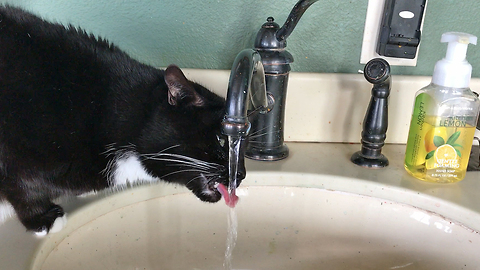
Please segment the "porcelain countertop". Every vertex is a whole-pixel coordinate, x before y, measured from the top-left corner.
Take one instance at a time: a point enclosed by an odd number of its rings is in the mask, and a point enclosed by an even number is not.
[[[305,180],[300,183],[284,183],[290,185],[304,187],[315,187],[341,191],[382,198],[401,203],[412,205],[450,218],[478,231],[480,230],[480,172],[467,172],[466,176],[461,182],[450,184],[440,184],[425,182],[417,179],[407,173],[404,168],[403,163],[405,151],[405,144],[389,144],[385,145],[382,152],[389,160],[389,166],[379,169],[370,169],[357,166],[350,161],[350,156],[361,148],[360,144],[336,143],[287,143],[290,150],[290,155],[287,159],[275,162],[267,162],[246,160],[247,174],[244,185],[278,185],[278,179],[267,179],[262,183],[248,183],[248,173],[276,172],[283,173],[300,173],[305,175]],[[319,174],[326,175],[325,181],[313,182],[308,179],[309,174]],[[331,181],[338,178],[338,181]]]

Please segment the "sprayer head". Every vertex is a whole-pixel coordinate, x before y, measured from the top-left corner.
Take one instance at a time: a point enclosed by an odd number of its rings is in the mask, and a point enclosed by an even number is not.
[[[442,35],[441,42],[446,42],[448,45],[445,58],[444,58],[436,63],[432,79],[432,83],[446,87],[459,88],[465,88],[469,87],[472,69],[472,67],[466,60],[466,55],[468,47],[468,44],[472,44],[476,45],[477,41],[477,37],[466,33],[454,32],[447,32]]]

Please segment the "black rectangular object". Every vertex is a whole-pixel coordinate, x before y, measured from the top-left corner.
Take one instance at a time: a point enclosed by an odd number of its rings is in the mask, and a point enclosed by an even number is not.
[[[386,0],[385,3],[379,36],[376,50],[379,55],[390,57],[413,59],[416,55],[417,48],[420,42],[421,33],[420,29],[425,8],[426,0]]]

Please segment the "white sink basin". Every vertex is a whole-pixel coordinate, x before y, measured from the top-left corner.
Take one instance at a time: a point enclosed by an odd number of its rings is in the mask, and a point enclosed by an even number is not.
[[[238,217],[238,241],[233,253],[233,265],[235,269],[457,269],[477,268],[480,263],[480,235],[471,230],[437,215],[409,206],[369,197],[312,188],[284,187],[265,187],[253,186],[241,189],[242,199],[236,209]],[[44,243],[44,247],[34,262],[34,269],[70,269],[222,269],[226,242],[228,209],[224,204],[210,205],[200,203],[189,192],[152,199],[116,209],[83,225],[75,222],[75,215],[71,219],[71,225],[79,228],[67,235],[56,235]],[[135,193],[149,192],[144,189]],[[122,196],[132,196],[130,192]],[[282,177],[274,174],[270,177]],[[101,203],[112,204],[106,201]],[[87,208],[82,211],[91,211]]]
[[[238,192],[240,201],[235,209],[238,219],[238,238],[232,261],[233,269],[477,269],[480,263],[479,213],[457,204],[415,190],[365,179],[319,173],[286,172],[287,168],[301,161],[298,156],[272,165],[259,163],[258,167],[279,166],[284,168],[277,171],[263,171],[255,169],[254,163],[247,164],[248,175]],[[227,232],[227,217],[230,209],[222,203],[214,204],[203,203],[185,189],[170,185],[161,184],[153,186],[136,188],[100,199],[103,195],[71,201],[64,204],[69,214],[69,222],[64,230],[39,241],[25,231],[14,218],[1,227],[0,268],[12,270],[23,269],[92,269],[223,269]],[[393,161],[391,177],[404,177]],[[343,170],[357,170],[362,173],[365,169],[345,164]],[[375,178],[387,172],[366,170]],[[439,209],[438,213],[432,212],[429,206]]]

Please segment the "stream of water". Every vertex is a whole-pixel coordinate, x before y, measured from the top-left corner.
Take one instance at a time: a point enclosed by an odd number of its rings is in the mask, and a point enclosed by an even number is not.
[[[227,224],[228,228],[225,254],[224,263],[223,265],[225,270],[232,270],[232,261],[233,257],[232,254],[236,244],[237,238],[237,234],[238,224],[237,215],[235,209],[236,208],[230,208],[230,209],[227,220]]]
[[[227,237],[225,255],[224,263],[223,265],[225,270],[232,270],[232,254],[236,244],[237,239],[237,235],[238,223],[236,211],[234,205],[229,209],[229,213],[227,217]],[[237,184],[237,177],[239,158],[240,148],[241,142],[241,138],[229,136],[229,181],[228,192],[230,197],[236,197],[235,192]]]
[[[228,190],[230,194],[234,194],[237,184],[237,177],[238,169],[239,157],[241,141],[241,137],[236,137],[230,136],[228,137],[229,143],[229,183]]]

